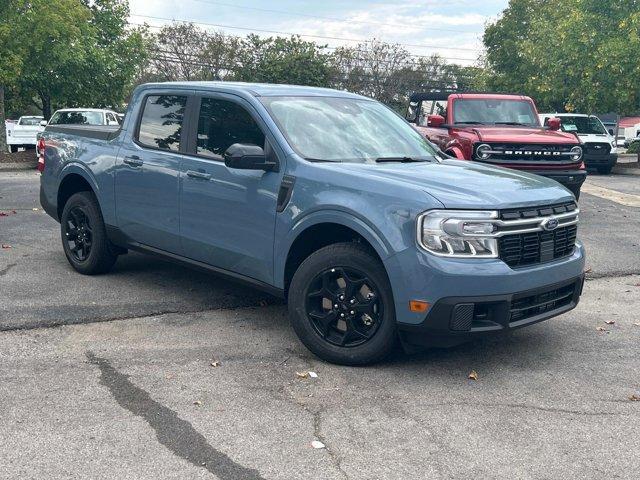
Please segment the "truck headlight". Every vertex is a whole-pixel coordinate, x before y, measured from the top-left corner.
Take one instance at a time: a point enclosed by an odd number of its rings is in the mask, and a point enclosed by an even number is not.
[[[577,161],[581,159],[583,151],[581,147],[579,146],[575,146],[570,151],[572,160]]]
[[[435,255],[451,257],[467,257],[498,258],[498,247],[497,240],[493,235],[496,228],[495,221],[498,217],[498,212],[494,211],[433,210],[419,215],[417,219],[417,240],[420,247]]]
[[[490,158],[491,154],[489,153],[492,149],[491,145],[485,144],[480,144],[476,149],[476,155],[478,159],[486,160],[486,159]]]

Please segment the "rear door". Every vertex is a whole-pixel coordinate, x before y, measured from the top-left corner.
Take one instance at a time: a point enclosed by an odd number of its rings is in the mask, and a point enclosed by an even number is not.
[[[270,133],[257,113],[249,103],[237,96],[225,94],[203,94],[202,98],[197,100],[188,157],[183,158],[181,170],[180,230],[182,237],[184,253],[187,257],[227,270],[266,282],[271,282],[273,271],[273,248],[277,195],[282,177],[282,166],[279,172],[267,172],[260,170],[243,170],[227,168],[222,155],[230,145],[237,143],[260,145],[277,162],[276,153],[272,148],[275,143],[270,137]]]
[[[180,253],[179,222],[179,175],[182,152],[186,146],[184,136],[187,104],[190,97],[184,92],[173,92],[161,91],[156,93],[148,93],[142,100],[136,116],[137,120],[131,136],[127,135],[120,150],[115,171],[116,214],[119,228],[131,241],[176,254]]]

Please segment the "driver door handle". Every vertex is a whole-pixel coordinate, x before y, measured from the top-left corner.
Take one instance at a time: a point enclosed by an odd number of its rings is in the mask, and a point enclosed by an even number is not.
[[[138,167],[143,165],[143,161],[140,157],[136,155],[131,155],[133,156],[128,156],[124,157],[123,161],[124,163],[134,167]]]
[[[211,179],[212,175],[204,172],[195,171],[191,170],[187,170],[186,173],[187,176],[193,178],[208,180]]]

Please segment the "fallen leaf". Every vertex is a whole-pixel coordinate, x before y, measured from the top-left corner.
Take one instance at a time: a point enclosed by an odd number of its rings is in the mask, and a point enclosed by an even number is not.
[[[219,367],[221,364],[221,362],[220,362],[216,360],[217,361],[212,361],[210,364],[210,366],[215,367]]]
[[[202,402],[198,400],[197,400],[192,403],[196,406],[201,406],[202,404]]]
[[[603,323],[610,325],[616,324],[615,323],[615,321],[613,320],[605,320],[605,322]]]
[[[476,371],[474,370],[473,370],[469,373],[468,377],[469,379],[478,381],[478,375]]]
[[[316,440],[314,440],[311,442],[311,446],[315,449],[321,449],[326,448],[325,444],[320,441]]]
[[[592,270],[592,268],[589,268],[585,270],[584,273],[590,273]]]
[[[309,377],[314,378],[318,378],[318,376],[316,372],[310,371],[308,373]]]
[[[598,331],[604,333],[609,333],[609,331],[603,327],[601,326],[600,326],[595,329]]]
[[[309,372],[296,372],[296,376],[300,378],[305,379],[309,377]]]
[[[635,326],[640,327],[640,322],[636,322],[632,324]]]
[[[631,394],[633,395],[629,396],[629,400],[634,401],[640,401],[640,395],[635,394]]]
[[[40,209],[33,207],[35,208],[32,208],[33,211],[37,211]]]
[[[11,245],[6,244],[2,244],[1,247],[3,249],[10,249],[12,248]]]

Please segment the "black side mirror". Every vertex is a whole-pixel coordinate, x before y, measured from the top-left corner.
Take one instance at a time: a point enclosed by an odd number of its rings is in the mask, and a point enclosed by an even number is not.
[[[614,130],[612,129],[608,129],[608,133],[612,136],[614,135]]]
[[[255,145],[237,143],[230,146],[224,153],[225,165],[230,168],[239,169],[256,170],[273,171],[277,171],[278,167],[277,163],[268,159],[262,147]]]

